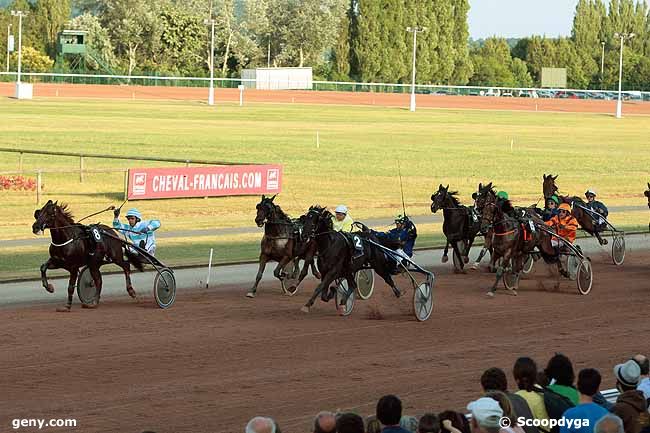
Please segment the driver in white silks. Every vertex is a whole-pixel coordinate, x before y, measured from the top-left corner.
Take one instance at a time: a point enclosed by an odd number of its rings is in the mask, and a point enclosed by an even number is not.
[[[143,249],[153,256],[155,256],[156,247],[156,243],[154,231],[158,229],[161,225],[160,220],[142,220],[142,214],[135,208],[129,209],[126,215],[128,224],[121,223],[119,219],[120,210],[119,208],[114,211],[113,227],[124,234],[132,243]]]

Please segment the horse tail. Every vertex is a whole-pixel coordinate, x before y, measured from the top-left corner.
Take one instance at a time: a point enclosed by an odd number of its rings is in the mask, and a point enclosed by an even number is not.
[[[138,254],[131,251],[126,245],[125,247],[125,253],[127,257],[127,261],[131,264],[138,270],[141,272],[145,271],[144,270],[144,266],[145,262],[142,257]]]

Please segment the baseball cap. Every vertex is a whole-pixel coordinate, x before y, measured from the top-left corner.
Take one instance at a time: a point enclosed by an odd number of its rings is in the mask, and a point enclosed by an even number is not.
[[[499,421],[503,416],[503,411],[498,402],[492,398],[486,397],[482,397],[475,401],[469,403],[467,408],[472,414],[472,415],[476,420],[479,426],[488,428],[495,427],[493,428],[500,427]]]

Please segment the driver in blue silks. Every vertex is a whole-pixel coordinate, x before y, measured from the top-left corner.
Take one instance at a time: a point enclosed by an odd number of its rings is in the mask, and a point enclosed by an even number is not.
[[[399,255],[410,258],[413,256],[413,251],[417,234],[417,229],[411,220],[405,215],[398,215],[395,220],[396,227],[387,232],[379,232],[373,231],[373,234],[380,240],[385,240],[398,241],[401,243],[402,247],[396,250]]]
[[[154,257],[156,249],[156,243],[154,231],[158,229],[161,225],[160,221],[155,219],[151,220],[143,220],[140,212],[136,208],[129,209],[126,215],[128,224],[121,223],[119,219],[120,209],[114,209],[114,214],[113,227],[118,230],[123,232],[128,239],[134,244],[145,250]]]

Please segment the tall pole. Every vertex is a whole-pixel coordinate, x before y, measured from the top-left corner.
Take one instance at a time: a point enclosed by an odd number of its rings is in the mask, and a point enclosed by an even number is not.
[[[601,43],[602,48],[601,63],[601,89],[604,79],[604,61],[605,47],[605,43],[603,40]]]
[[[268,42],[267,61],[267,68],[270,68],[271,47],[271,36],[272,35],[268,34]]]
[[[215,25],[215,19],[211,19],[204,22],[211,25],[211,40],[210,63],[210,81],[209,88],[208,105],[213,106],[214,104],[214,47]]]
[[[7,59],[6,72],[9,72],[10,64],[10,48],[11,28],[11,24],[8,24],[7,39]]]
[[[18,53],[18,58],[17,79],[17,83],[20,84],[21,82],[21,72],[22,50],[22,19],[25,14],[23,11],[16,11],[12,10],[11,13],[12,16],[19,16],[19,30]]]
[[[415,113],[416,109],[416,98],[415,94],[416,78],[416,57],[417,37],[417,33],[426,31],[426,27],[407,27],[407,31],[413,33],[413,41],[412,64],[412,83],[410,101],[410,111]]]
[[[633,33],[628,34],[624,33],[616,33],[615,37],[620,38],[620,49],[619,72],[619,86],[617,106],[616,113],[616,118],[622,118],[622,87],[623,61],[623,57],[624,39],[631,39],[636,35]]]

